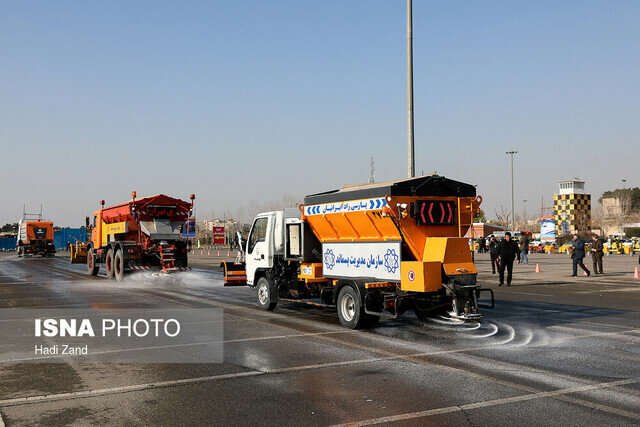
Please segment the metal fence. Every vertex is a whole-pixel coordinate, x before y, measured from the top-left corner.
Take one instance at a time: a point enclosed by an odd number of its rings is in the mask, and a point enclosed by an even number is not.
[[[82,228],[62,228],[62,229],[54,231],[54,236],[53,243],[57,250],[67,250],[67,244],[74,244],[76,240],[83,241],[87,241],[87,236],[86,229]],[[15,251],[17,241],[15,237],[4,237],[0,239],[0,251]]]

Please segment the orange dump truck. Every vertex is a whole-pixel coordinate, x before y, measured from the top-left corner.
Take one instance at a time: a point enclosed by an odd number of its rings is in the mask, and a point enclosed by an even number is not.
[[[54,237],[54,227],[52,222],[40,219],[36,220],[28,220],[23,218],[19,223],[16,249],[18,256],[27,255],[37,255],[48,256],[53,255],[56,251],[53,241]]]
[[[88,274],[97,275],[100,265],[104,267],[109,278],[121,281],[127,272],[139,270],[158,270],[167,273],[189,270],[187,256],[187,240],[182,237],[185,225],[192,213],[195,196],[191,194],[191,203],[161,194],[155,196],[137,199],[135,190],[131,200],[125,203],[106,208],[101,200],[102,208],[94,213],[91,223],[91,239],[86,250],[86,259]]]
[[[493,308],[493,293],[488,289],[481,289],[477,282],[477,271],[465,235],[481,203],[474,186],[435,175],[379,183],[348,186],[338,190],[307,196],[300,208],[259,214],[254,221],[246,245],[246,283],[257,291],[258,306],[266,310],[274,309],[278,301],[294,299],[336,308],[341,322],[345,327],[356,328],[370,325],[382,318],[395,317],[411,309],[421,319],[431,314],[447,312],[450,316],[465,320],[479,319],[478,298],[482,291],[489,292]]]

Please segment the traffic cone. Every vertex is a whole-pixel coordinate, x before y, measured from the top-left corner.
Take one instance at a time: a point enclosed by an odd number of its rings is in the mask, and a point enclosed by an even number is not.
[[[208,252],[208,256],[211,256],[211,252],[210,249]]]
[[[539,263],[536,263],[535,273],[539,273],[541,272],[540,269]]]
[[[632,278],[636,279],[640,279],[640,276],[638,267],[636,265],[634,275],[634,277]]]
[[[230,251],[229,249],[227,256],[228,257],[230,257]]]
[[[218,249],[217,256],[220,257],[220,252]]]

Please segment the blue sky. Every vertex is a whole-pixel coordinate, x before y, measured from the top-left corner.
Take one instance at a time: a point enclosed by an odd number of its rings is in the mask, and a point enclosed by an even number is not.
[[[140,196],[162,192],[187,198],[194,191],[201,218],[290,194],[301,196],[368,180],[370,156],[375,158],[378,181],[405,177],[406,63],[405,2],[401,0],[239,1],[0,2],[0,199],[0,223],[17,221],[24,203],[37,208],[43,202],[47,216],[62,225],[75,226],[104,199],[110,204],[126,200],[134,188]],[[640,186],[639,149],[640,85],[640,1],[464,1],[442,2],[414,0],[414,22],[416,169],[476,184],[489,217],[497,207],[510,204],[507,150],[516,148],[516,195],[518,210],[526,198],[531,215],[543,196],[549,203],[558,180],[577,177],[587,180],[587,187],[596,197],[626,179],[629,186]]]

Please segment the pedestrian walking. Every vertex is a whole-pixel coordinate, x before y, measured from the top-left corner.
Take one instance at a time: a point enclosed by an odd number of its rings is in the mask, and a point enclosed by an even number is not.
[[[510,286],[512,279],[513,263],[517,256],[518,262],[520,264],[520,249],[517,243],[511,237],[511,233],[506,231],[504,239],[500,242],[498,247],[499,265],[499,286],[504,285],[504,271],[507,270],[507,286]]]
[[[520,238],[519,246],[521,253],[521,259],[523,264],[528,265],[528,260],[529,246],[530,240],[528,235],[523,232]]]
[[[604,251],[603,253],[604,246],[602,240],[595,235],[594,234],[591,250],[592,259],[593,263],[593,269],[595,274],[603,274],[603,259]]]
[[[577,277],[577,267],[579,266],[586,272],[587,276],[590,276],[590,272],[583,262],[585,255],[585,243],[578,235],[574,235],[572,243],[572,252],[571,256],[573,263],[573,273],[571,277]]]
[[[485,253],[487,250],[486,245],[486,241],[484,238],[480,238],[479,243],[479,252],[481,253]]]
[[[495,236],[491,236],[488,246],[489,251],[491,260],[492,274],[496,274],[496,268],[498,265],[498,249],[499,243]]]

